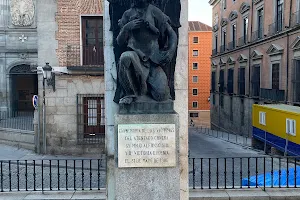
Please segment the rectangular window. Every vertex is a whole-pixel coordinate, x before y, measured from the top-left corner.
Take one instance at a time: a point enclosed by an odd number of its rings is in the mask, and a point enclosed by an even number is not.
[[[233,24],[232,27],[232,48],[234,49],[236,46],[236,24]]]
[[[241,122],[241,126],[244,126],[245,124],[245,112],[244,99],[241,98],[241,106],[240,104],[241,116],[240,118]]]
[[[234,90],[233,92],[234,84],[234,69],[232,68],[230,69],[228,69],[228,77],[227,86],[227,90],[228,94],[233,94]]]
[[[192,104],[193,108],[198,108],[198,102],[196,101],[197,102],[192,102]]]
[[[104,143],[105,139],[105,114],[104,99],[104,95],[95,95],[91,94],[89,95],[77,95],[77,137],[79,143],[87,143],[91,144],[96,143]]]
[[[218,47],[218,35],[215,35],[215,48],[217,51]]]
[[[276,21],[275,23],[276,31],[282,31],[283,19],[283,9],[282,11],[283,5],[283,0],[277,0],[276,3],[277,1],[276,5],[277,3],[276,8]]]
[[[220,104],[221,108],[224,108],[224,95],[220,94],[219,96],[220,100]]]
[[[293,76],[294,80],[293,79],[294,86],[294,101],[299,103],[300,101],[300,60],[295,60],[294,63],[294,78]]]
[[[224,92],[224,69],[222,69],[221,71],[220,69],[219,82],[219,92],[222,93]]]
[[[193,37],[193,43],[198,43],[198,37]]]
[[[233,121],[233,97],[230,97],[230,121]]]
[[[259,112],[259,124],[266,126],[266,113],[264,112]]]
[[[197,70],[198,68],[198,63],[193,63],[193,70]]]
[[[252,72],[252,76],[251,80],[252,86],[252,96],[255,97],[259,97],[260,95],[260,65],[253,65],[252,70],[253,68]]]
[[[239,95],[245,95],[245,68],[239,68],[238,81]]]
[[[82,64],[85,65],[104,65],[104,58],[103,43],[104,45],[103,39],[103,17],[101,16],[94,17],[82,17]]]
[[[212,102],[213,100],[213,105],[217,104],[216,103],[216,98],[214,93],[212,96],[213,97]]]
[[[291,135],[296,136],[296,121],[292,119],[286,119],[286,133]]]
[[[192,118],[196,118],[200,115],[197,113],[190,113],[190,117]]]
[[[198,95],[198,89],[193,89],[193,95],[196,96]]]
[[[258,31],[257,35],[258,37],[256,38],[261,39],[263,35],[263,8],[262,8],[258,10],[257,23],[258,27],[257,31]]]
[[[272,89],[276,89],[279,90],[279,65],[278,63],[276,64],[272,64]]]
[[[244,17],[243,24],[243,43],[246,44],[248,43],[248,17],[246,17],[245,19]]]
[[[197,83],[198,81],[198,76],[193,76],[193,83]]]
[[[193,50],[193,55],[194,57],[198,56],[198,50]]]
[[[221,49],[223,53],[226,49],[226,36],[227,38],[226,34],[226,30],[223,30],[222,35],[222,49]]]
[[[211,84],[211,88],[212,92],[215,92],[216,90],[216,72],[212,72]]]

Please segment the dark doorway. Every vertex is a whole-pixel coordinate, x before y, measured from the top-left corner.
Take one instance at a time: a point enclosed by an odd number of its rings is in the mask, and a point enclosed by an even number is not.
[[[103,42],[103,17],[82,17],[82,40],[83,48],[82,46],[83,65],[104,65],[104,61]]]
[[[29,65],[18,65],[11,69],[10,73],[11,79],[11,109],[13,116],[17,116],[28,113],[32,113],[34,110],[32,103],[32,96],[38,94],[38,81],[37,74],[33,72],[31,72],[30,67]]]

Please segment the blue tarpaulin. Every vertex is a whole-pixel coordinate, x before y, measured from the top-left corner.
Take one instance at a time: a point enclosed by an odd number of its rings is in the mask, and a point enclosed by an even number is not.
[[[281,175],[279,177],[279,171],[274,171],[272,176],[271,172],[265,173],[265,176],[264,174],[260,174],[256,176],[252,176],[250,177],[250,181],[248,181],[248,178],[244,178],[242,181],[242,186],[256,186],[256,182],[257,182],[257,186],[264,186],[264,181],[266,187],[275,186],[283,186],[287,186],[287,182],[288,180],[288,185],[291,186],[295,185],[295,179],[296,181],[296,185],[300,185],[300,166],[296,167],[296,179],[295,176],[295,168],[290,168],[288,171],[289,174],[287,179],[287,171],[286,169],[282,169],[281,171]],[[279,179],[280,177],[280,181]]]

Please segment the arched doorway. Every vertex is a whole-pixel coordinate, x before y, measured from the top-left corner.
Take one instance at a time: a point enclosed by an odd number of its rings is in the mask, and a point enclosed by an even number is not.
[[[12,68],[9,73],[11,80],[10,78],[11,83],[10,94],[10,102],[12,114],[14,116],[27,115],[33,113],[34,109],[32,105],[32,96],[37,94],[38,92],[38,80],[37,73],[31,71],[30,65],[22,64],[23,65],[18,65]]]

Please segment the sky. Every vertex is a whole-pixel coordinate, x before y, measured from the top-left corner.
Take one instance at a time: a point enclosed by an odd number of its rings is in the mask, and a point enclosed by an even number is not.
[[[210,26],[212,25],[212,7],[208,4],[209,0],[189,0],[189,21],[199,21],[206,24]]]

